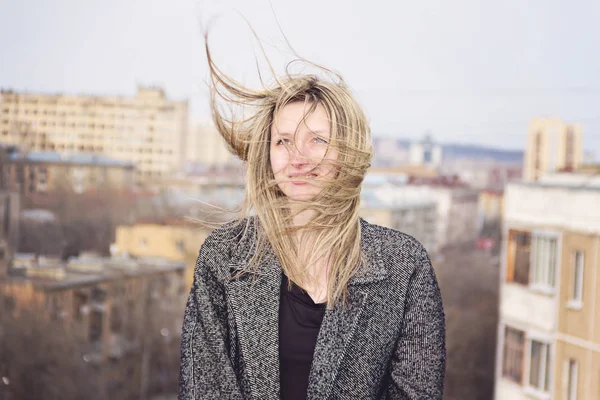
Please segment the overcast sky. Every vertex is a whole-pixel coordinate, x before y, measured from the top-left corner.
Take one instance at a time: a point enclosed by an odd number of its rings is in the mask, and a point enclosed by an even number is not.
[[[520,150],[525,144],[527,121],[536,116],[554,116],[584,125],[584,147],[600,154],[600,0],[570,2],[549,0],[356,1],[210,0],[109,0],[95,1],[67,0],[0,0],[0,88],[42,92],[134,95],[137,85],[162,85],[170,98],[189,99],[191,114],[195,120],[207,119],[206,61],[203,49],[202,25],[212,20],[209,42],[219,64],[227,73],[249,84],[256,83],[256,58],[265,66],[246,19],[256,31],[279,74],[292,56],[277,25],[277,19],[294,49],[305,58],[341,72],[365,108],[375,135],[417,139],[429,131],[438,141],[477,144]]]

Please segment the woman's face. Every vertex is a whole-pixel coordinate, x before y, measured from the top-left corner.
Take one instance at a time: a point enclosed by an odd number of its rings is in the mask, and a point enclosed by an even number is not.
[[[320,192],[327,182],[335,177],[335,168],[334,163],[337,158],[337,151],[329,148],[331,134],[329,118],[323,106],[319,103],[311,114],[305,115],[311,107],[311,103],[294,102],[286,105],[275,114],[271,129],[270,146],[270,160],[273,173],[278,186],[287,197],[294,200],[311,200]]]

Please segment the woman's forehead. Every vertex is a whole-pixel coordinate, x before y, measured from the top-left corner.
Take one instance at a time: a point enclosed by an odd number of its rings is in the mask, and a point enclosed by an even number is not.
[[[293,134],[298,131],[307,130],[317,133],[318,132],[322,134],[330,132],[330,122],[326,110],[321,104],[317,103],[316,108],[312,103],[294,102],[282,107],[274,116],[272,130],[280,134]]]

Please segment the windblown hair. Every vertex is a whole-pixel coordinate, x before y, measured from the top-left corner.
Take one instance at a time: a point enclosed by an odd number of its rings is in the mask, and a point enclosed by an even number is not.
[[[210,74],[211,111],[216,128],[227,144],[231,152],[245,162],[247,169],[245,198],[241,210],[240,221],[254,212],[256,216],[256,250],[247,269],[257,268],[270,245],[278,258],[284,273],[294,282],[300,285],[314,283],[310,266],[327,264],[327,302],[329,307],[346,300],[348,282],[363,262],[361,247],[361,227],[358,215],[361,185],[373,155],[370,131],[367,118],[340,75],[321,67],[328,74],[327,80],[316,75],[287,73],[279,78],[274,73],[275,85],[265,85],[259,90],[250,89],[227,76],[215,65],[207,43],[206,50]],[[305,117],[314,111],[318,104],[323,106],[330,122],[331,134],[328,151],[335,149],[339,154],[334,162],[335,178],[327,180],[319,194],[307,201],[291,200],[285,196],[276,183],[270,163],[270,144],[271,126],[278,111],[292,102],[304,102],[307,110]],[[292,223],[294,215],[305,210],[312,210],[312,219],[305,225],[297,227]],[[240,107],[245,115],[236,117],[233,108],[226,114],[223,102],[230,108]]]

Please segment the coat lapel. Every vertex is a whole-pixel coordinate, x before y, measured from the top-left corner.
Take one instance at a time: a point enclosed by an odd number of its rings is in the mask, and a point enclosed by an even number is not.
[[[270,248],[266,256],[255,273],[245,274],[239,278],[227,281],[225,285],[236,324],[240,351],[246,373],[249,378],[251,397],[262,400],[279,399],[280,390],[279,359],[278,322],[280,295],[280,288],[282,276],[281,267],[273,252]],[[229,268],[232,275],[247,266],[253,249],[252,239],[255,233],[252,220],[248,232],[235,251]]]
[[[236,323],[241,355],[250,383],[250,391],[254,399],[278,399],[280,390],[278,334],[278,320],[280,297],[281,269],[275,265],[269,265],[268,268],[271,273],[254,277],[244,276],[226,283],[227,290]]]
[[[315,349],[314,356],[309,378],[309,384],[307,394],[307,399],[327,399],[330,393],[348,344],[351,340],[358,324],[359,318],[363,310],[367,294],[361,291],[355,290],[349,296],[349,302],[345,307],[337,306],[326,311],[319,333]]]
[[[380,256],[381,255],[380,242],[371,230],[372,228],[367,222],[361,219],[361,243],[365,258],[356,275],[350,280],[348,290],[348,301],[346,305],[337,304],[334,308],[326,311],[318,336],[309,379],[307,400],[325,399],[329,397],[334,384],[347,348],[359,326],[360,315],[368,309],[368,285],[386,278],[386,271]]]

